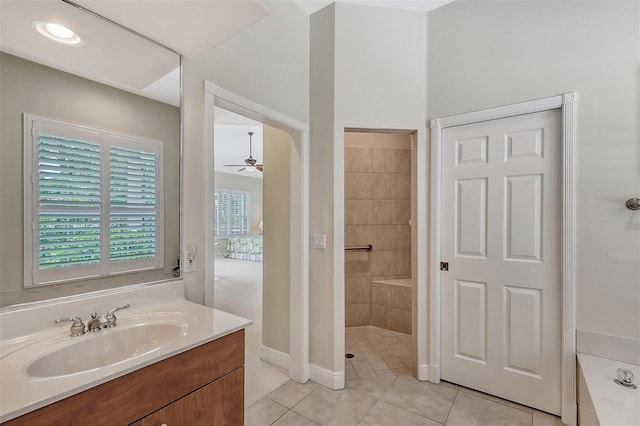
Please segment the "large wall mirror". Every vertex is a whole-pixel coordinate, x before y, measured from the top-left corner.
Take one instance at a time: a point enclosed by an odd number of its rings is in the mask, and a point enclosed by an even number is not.
[[[0,20],[0,307],[135,284],[161,281],[175,277],[179,250],[180,210],[180,55],[63,0],[33,1],[1,0]],[[59,269],[77,267],[84,273],[60,273]],[[147,152],[135,141],[143,141],[154,148]],[[96,217],[94,231],[89,232],[86,223]],[[75,36],[62,28],[52,24],[62,25],[74,32]],[[50,235],[42,229],[54,229]],[[52,181],[58,185],[51,191]],[[92,241],[79,245],[83,239]],[[118,237],[120,249],[114,242]]]

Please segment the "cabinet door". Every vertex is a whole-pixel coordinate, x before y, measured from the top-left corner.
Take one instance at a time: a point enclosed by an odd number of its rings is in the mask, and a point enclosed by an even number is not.
[[[142,419],[141,426],[184,426],[243,425],[244,421],[244,368],[242,367],[159,410]]]

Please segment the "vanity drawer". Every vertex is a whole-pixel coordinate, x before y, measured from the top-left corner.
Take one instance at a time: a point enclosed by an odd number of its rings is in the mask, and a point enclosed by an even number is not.
[[[244,329],[143,368],[4,423],[3,425],[121,425],[132,424],[228,374],[236,370],[243,376],[244,352]],[[237,390],[233,392],[235,402],[226,401],[227,405],[239,404],[240,412],[243,413],[243,388],[238,396]]]

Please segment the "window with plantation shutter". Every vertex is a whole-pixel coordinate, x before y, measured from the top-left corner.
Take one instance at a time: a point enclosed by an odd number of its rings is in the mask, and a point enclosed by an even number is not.
[[[251,214],[250,207],[250,195],[248,192],[222,189],[216,189],[214,195],[215,208],[214,217],[214,232],[215,236],[223,237],[239,235],[249,235],[251,232],[250,219]]]
[[[162,196],[162,143],[46,119],[25,114],[25,286],[43,285],[159,268],[163,267]]]

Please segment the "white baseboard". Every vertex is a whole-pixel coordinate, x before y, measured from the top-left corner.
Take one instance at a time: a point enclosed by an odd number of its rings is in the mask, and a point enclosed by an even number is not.
[[[561,418],[563,423],[569,426],[577,426],[578,422],[577,415],[578,412],[576,404],[571,404],[563,403],[562,410],[562,416]]]
[[[429,372],[428,380],[433,383],[439,383],[441,379],[440,374],[440,370],[439,365],[431,364],[428,367],[428,374]]]
[[[262,345],[260,351],[260,359],[275,365],[288,371],[289,371],[290,367],[290,358],[289,354],[284,353],[266,346]]]
[[[427,364],[420,364],[418,365],[417,374],[417,379],[420,381],[426,381],[430,379],[429,374],[429,365]]]
[[[313,364],[309,364],[310,374],[310,379],[317,383],[334,390],[343,389],[345,386],[345,376],[344,372],[335,372]]]

